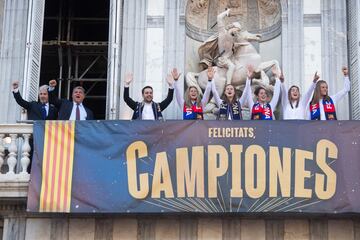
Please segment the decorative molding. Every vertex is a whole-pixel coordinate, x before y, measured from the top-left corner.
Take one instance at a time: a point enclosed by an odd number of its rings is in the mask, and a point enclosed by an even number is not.
[[[321,18],[322,20],[321,14],[305,14],[304,17],[304,27],[309,27],[320,26],[321,24]]]
[[[164,26],[165,17],[163,16],[147,16],[147,28],[163,28]]]
[[[0,216],[2,216],[4,218],[20,217],[24,217],[27,215],[26,210],[26,198],[0,198]]]
[[[33,125],[31,124],[0,124],[0,134],[32,134],[33,132]]]
[[[21,181],[1,182],[0,183],[0,200],[6,198],[27,198],[29,182],[29,180],[25,181],[23,180]]]

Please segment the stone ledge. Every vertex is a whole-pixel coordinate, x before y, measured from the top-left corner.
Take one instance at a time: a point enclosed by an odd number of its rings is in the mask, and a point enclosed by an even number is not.
[[[27,198],[29,182],[27,181],[17,181],[15,182],[0,182],[0,199],[5,198]]]
[[[0,124],[0,134],[32,134],[33,132],[33,125],[31,124]]]

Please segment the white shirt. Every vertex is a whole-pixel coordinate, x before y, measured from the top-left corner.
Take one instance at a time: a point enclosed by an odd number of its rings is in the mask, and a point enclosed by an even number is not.
[[[85,109],[82,103],[79,104],[80,116],[80,120],[86,120],[87,114]],[[76,120],[76,113],[77,103],[75,102],[73,102],[73,107],[69,120]]]
[[[350,81],[348,76],[347,76],[345,77],[344,78],[344,87],[342,90],[335,94],[331,96],[330,96],[333,101],[334,105],[344,97],[346,96],[346,95],[350,90]],[[324,107],[322,101],[319,101],[320,115],[320,119],[322,120],[326,120],[326,116],[324,111]],[[311,120],[311,115],[309,105],[307,107],[307,119],[310,120]]]
[[[152,103],[145,103],[143,108],[142,115],[142,120],[155,120],[154,111],[153,113]]]
[[[305,94],[305,95],[300,97],[298,107],[296,107],[296,102],[293,102],[292,106],[294,107],[292,108],[288,98],[288,91],[284,83],[282,83],[281,86],[281,96],[282,94],[281,101],[283,113],[283,119],[286,120],[302,120],[307,119],[306,116],[306,110],[310,100],[312,96],[313,91],[316,87],[316,83],[313,83],[309,88]]]
[[[281,83],[279,79],[276,79],[276,83],[275,83],[273,96],[269,104],[270,104],[272,115],[273,120],[275,120],[274,111],[277,105],[279,99],[280,93],[280,87]],[[252,109],[255,103],[254,104],[253,98],[253,94],[251,88],[252,87],[245,87],[243,94],[246,94],[249,107],[250,113],[251,114]],[[248,85],[249,84],[248,86],[250,86],[250,80],[248,78],[247,81],[246,79]]]
[[[46,103],[45,106],[46,112],[46,116],[48,116],[49,112],[49,103]]]

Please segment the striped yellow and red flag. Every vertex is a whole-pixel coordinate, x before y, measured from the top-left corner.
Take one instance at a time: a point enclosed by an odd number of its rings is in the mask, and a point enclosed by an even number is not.
[[[75,121],[47,121],[45,125],[44,146],[42,172],[42,176],[39,212],[70,212],[72,181],[73,170],[75,131]]]

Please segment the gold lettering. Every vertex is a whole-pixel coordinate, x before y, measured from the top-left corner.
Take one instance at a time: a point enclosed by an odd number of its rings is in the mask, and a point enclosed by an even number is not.
[[[138,154],[138,158],[143,158],[148,156],[148,152],[147,147],[145,143],[141,141],[138,141],[133,143],[127,148],[126,152],[127,166],[128,184],[129,192],[131,196],[137,199],[142,199],[146,198],[149,192],[149,190],[148,173],[143,173],[139,175],[139,183],[140,181],[139,188],[141,189],[138,189],[137,179],[136,154],[137,152]]]
[[[243,150],[243,146],[241,145],[230,145],[230,150],[232,154],[232,187],[230,191],[230,192],[232,198],[239,197],[243,197],[243,191],[241,185],[241,155]]]
[[[279,182],[281,193],[281,197],[290,197],[291,171],[291,148],[283,148],[283,157],[282,162],[280,158],[279,147],[270,147],[269,152],[269,197],[278,197],[278,184]]]
[[[161,152],[156,154],[156,157],[154,170],[152,186],[152,198],[160,198],[160,195],[163,190],[164,193],[166,198],[174,198],[174,196],[169,168],[166,152]]]
[[[208,192],[209,198],[216,198],[217,196],[217,178],[225,174],[228,168],[228,155],[227,151],[223,146],[217,145],[211,145],[209,146],[208,147]],[[218,155],[219,157],[219,161],[217,161],[218,159]]]
[[[204,147],[200,146],[192,147],[191,173],[190,175],[189,163],[188,150],[187,148],[182,148],[176,149],[176,160],[177,182],[177,197],[195,197],[195,183],[196,185],[196,197],[204,198]],[[185,187],[186,189],[186,195],[185,192]]]
[[[252,145],[247,148],[245,155],[245,188],[248,195],[252,198],[259,198],[264,194],[266,186],[266,158],[265,160],[266,155],[264,150],[261,146],[257,145]],[[255,155],[256,157],[257,164],[256,175],[256,180],[255,177]],[[256,186],[254,185],[256,181]]]
[[[319,167],[325,174],[315,173],[315,191],[318,198],[324,200],[329,199],[335,194],[336,190],[336,181],[337,179],[336,172],[327,164],[326,159],[327,159],[326,154],[327,152],[329,158],[336,159],[338,158],[338,149],[336,145],[332,142],[327,140],[320,140],[317,145],[316,156],[316,160]],[[327,177],[326,186],[325,185],[325,176]]]
[[[311,198],[312,194],[312,190],[310,189],[306,189],[304,185],[305,185],[305,179],[306,179],[310,178],[311,174],[311,172],[305,170],[305,160],[313,160],[313,154],[312,152],[296,149],[295,152],[295,194],[294,192],[295,197],[307,198]]]

